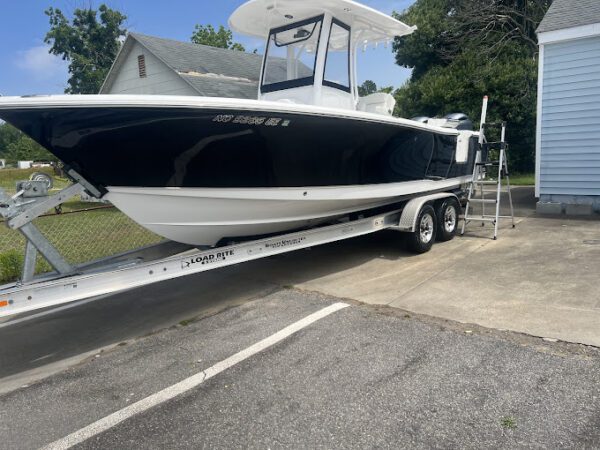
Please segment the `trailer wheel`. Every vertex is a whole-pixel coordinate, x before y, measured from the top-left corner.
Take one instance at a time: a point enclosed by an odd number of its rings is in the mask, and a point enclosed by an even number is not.
[[[437,216],[438,220],[437,227],[437,241],[443,242],[452,240],[455,236],[457,231],[459,214],[460,208],[455,198],[448,198],[443,201],[437,211]]]
[[[422,207],[417,218],[415,231],[410,234],[407,243],[408,249],[413,252],[419,254],[428,252],[431,248],[435,240],[437,224],[435,210],[431,205],[427,204]]]

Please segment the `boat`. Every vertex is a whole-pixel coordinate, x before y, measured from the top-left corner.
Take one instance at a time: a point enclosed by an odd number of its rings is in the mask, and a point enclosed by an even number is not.
[[[352,0],[251,0],[239,7],[229,19],[232,30],[267,41],[257,100],[222,98],[132,95],[0,97],[0,118],[17,127],[58,157],[74,179],[83,183],[92,194],[109,201],[138,224],[166,238],[200,247],[212,247],[229,240],[266,235],[317,225],[350,214],[391,205],[421,194],[459,190],[471,178],[478,133],[464,128],[462,118],[412,120],[393,117],[394,97],[382,92],[359,98],[357,83],[357,52],[367,45],[389,45],[393,39],[413,33],[415,28]]]

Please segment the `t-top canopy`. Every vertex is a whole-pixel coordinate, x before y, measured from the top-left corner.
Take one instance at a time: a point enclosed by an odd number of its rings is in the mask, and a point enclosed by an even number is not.
[[[362,42],[374,43],[388,41],[394,37],[407,35],[416,30],[416,26],[409,26],[391,17],[376,10],[351,0],[251,0],[238,8],[229,19],[229,26],[235,31],[247,35],[266,39],[271,29],[287,25],[328,12],[335,18],[351,26],[354,30],[356,38]]]

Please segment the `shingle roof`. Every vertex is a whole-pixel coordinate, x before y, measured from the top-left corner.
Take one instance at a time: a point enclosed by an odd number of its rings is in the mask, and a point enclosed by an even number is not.
[[[130,33],[121,51],[102,88],[101,92],[107,92],[114,79],[119,68],[132,46],[133,41],[137,41],[155,56],[168,66],[202,96],[234,98],[256,99],[262,61],[261,55],[172,40],[134,33]]]
[[[190,43],[144,35],[131,32],[131,36],[151,51],[156,56],[176,71],[184,73],[188,72],[209,73],[241,78],[258,82],[262,60],[260,55]]]
[[[600,23],[600,0],[554,0],[547,13],[537,30],[538,33],[552,31],[591,24]]]
[[[179,75],[186,81],[197,91],[203,96],[212,97],[242,98],[247,99],[257,99],[258,82],[243,82],[221,79],[217,77],[181,74]]]

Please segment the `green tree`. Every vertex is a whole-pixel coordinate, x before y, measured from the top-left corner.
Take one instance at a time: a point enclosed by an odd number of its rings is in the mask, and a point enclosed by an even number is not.
[[[397,63],[402,66],[413,69],[412,75],[413,79],[418,79],[433,67],[446,64],[443,50],[449,28],[448,22],[453,6],[453,0],[418,0],[402,14],[393,13],[395,17],[399,20],[412,25],[417,25],[418,30],[412,34],[395,40],[393,46]]]
[[[394,86],[390,86],[382,88],[378,88],[375,82],[371,80],[366,80],[362,85],[358,86],[358,92],[361,97],[367,96],[379,92],[391,94],[394,90]]]
[[[398,39],[394,42],[397,64],[414,69],[411,79],[395,93],[397,104],[396,113],[405,117],[420,115],[437,116],[452,112],[464,112],[474,119],[479,119],[483,95],[489,95],[491,102],[487,121],[506,120],[509,125],[507,138],[511,144],[510,160],[513,168],[519,171],[532,171],[534,166],[535,122],[537,95],[537,47],[535,31],[552,0],[500,0],[492,2],[488,0],[417,0],[415,4],[397,18],[403,22],[418,25],[418,30],[412,35]]]
[[[26,160],[37,161],[57,161],[57,158],[42,147],[36,142],[27,136],[23,134],[18,141],[11,143],[8,147],[8,151],[6,157],[7,160],[13,162]]]
[[[363,85],[358,86],[358,92],[361,97],[367,96],[377,92],[377,86],[375,82],[371,80],[366,80],[366,81],[361,84]]]
[[[26,135],[7,123],[0,125],[0,158],[5,159],[12,163],[22,160],[45,161],[57,161],[57,158]]]
[[[51,45],[50,53],[60,56],[69,63],[69,69],[70,77],[68,81],[69,86],[64,92],[72,94],[94,94],[98,93],[105,79],[120,48],[120,39],[126,34],[126,30],[123,26],[127,16],[102,4],[97,10],[91,9],[75,9],[72,20],[68,19],[60,9],[50,7],[45,12],[49,18],[50,28],[43,41]]]
[[[234,42],[232,32],[221,25],[217,31],[212,25],[196,25],[195,30],[191,38],[192,43],[240,51],[246,51],[242,44]]]
[[[4,159],[7,158],[9,145],[10,145],[19,140],[21,136],[21,134],[17,129],[10,125],[6,123],[2,123],[0,126],[0,158]]]

